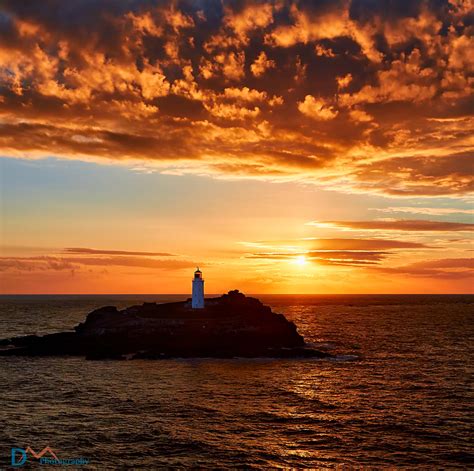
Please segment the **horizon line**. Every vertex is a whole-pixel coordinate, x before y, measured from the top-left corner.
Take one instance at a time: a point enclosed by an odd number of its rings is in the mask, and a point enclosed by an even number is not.
[[[451,292],[441,293],[372,293],[368,292],[364,293],[247,293],[237,290],[248,296],[369,296],[404,296],[408,295],[425,296],[445,296],[449,295],[470,296],[474,296],[474,293],[449,293]],[[181,296],[191,298],[191,294],[175,293],[0,293],[0,297],[5,296]],[[220,296],[228,293],[211,293],[205,297]]]

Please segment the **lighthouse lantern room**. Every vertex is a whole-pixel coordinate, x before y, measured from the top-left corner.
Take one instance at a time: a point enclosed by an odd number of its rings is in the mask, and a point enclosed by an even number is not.
[[[197,266],[197,270],[194,273],[194,277],[192,283],[192,309],[204,309],[204,281],[202,277],[202,273]]]

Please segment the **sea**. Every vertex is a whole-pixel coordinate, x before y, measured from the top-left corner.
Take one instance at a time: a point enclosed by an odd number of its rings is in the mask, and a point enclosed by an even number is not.
[[[474,296],[460,295],[263,295],[258,298],[294,322],[308,343],[333,354],[332,359],[224,359],[120,360],[89,361],[75,357],[0,357],[0,469],[130,469],[197,468],[228,469],[232,468],[397,469],[474,469],[473,429]],[[72,330],[92,309],[111,304],[121,308],[146,301],[166,302],[186,299],[185,295],[107,295],[101,296],[0,296],[0,338]],[[82,466],[43,464],[28,451],[23,467],[11,467],[11,448],[29,449],[38,454],[48,446],[60,460],[84,459]],[[16,450],[15,463],[24,456]]]

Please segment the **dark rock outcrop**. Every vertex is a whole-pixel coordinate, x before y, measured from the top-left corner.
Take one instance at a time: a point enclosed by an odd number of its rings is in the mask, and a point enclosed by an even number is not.
[[[197,310],[191,308],[190,301],[163,304],[145,303],[140,306],[133,306],[120,311],[115,306],[106,306],[91,312],[84,322],[75,327],[75,331],[40,336],[28,336],[0,341],[0,355],[80,355],[92,359],[199,357],[296,357],[323,357],[328,355],[305,347],[304,339],[297,331],[295,324],[287,320],[283,315],[274,313],[256,298],[247,297],[236,290],[217,298],[206,299],[206,308]]]

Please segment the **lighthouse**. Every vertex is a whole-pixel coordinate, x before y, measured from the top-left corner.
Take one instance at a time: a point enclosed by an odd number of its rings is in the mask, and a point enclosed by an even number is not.
[[[192,281],[192,305],[191,303],[193,309],[204,309],[204,281],[202,277],[202,273],[197,266],[197,270],[194,273],[194,277]]]

